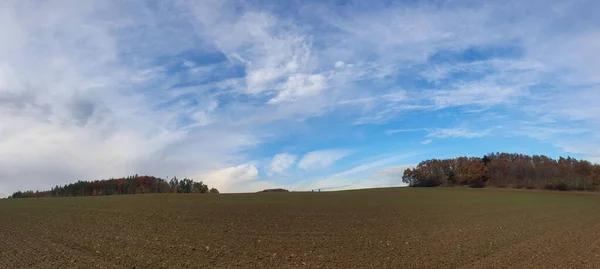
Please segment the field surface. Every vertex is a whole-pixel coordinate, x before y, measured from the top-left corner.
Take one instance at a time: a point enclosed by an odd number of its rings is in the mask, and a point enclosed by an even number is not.
[[[421,189],[415,188],[391,188],[337,192],[307,193],[271,193],[206,195],[162,194],[67,198],[18,199],[0,201],[0,268],[524,268],[600,268],[600,195],[585,193],[565,193],[484,189],[444,188]]]

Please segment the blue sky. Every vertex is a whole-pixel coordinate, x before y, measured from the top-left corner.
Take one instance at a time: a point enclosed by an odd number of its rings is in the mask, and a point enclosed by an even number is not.
[[[45,1],[11,0],[0,3],[0,112],[0,197],[20,189],[47,189],[57,184],[138,174],[187,177],[203,181],[226,192],[240,192],[279,187],[297,190],[400,186],[403,170],[424,159],[486,154],[495,151],[577,157],[600,162],[600,19],[595,12],[600,9],[599,1],[203,1],[184,0],[162,1]]]

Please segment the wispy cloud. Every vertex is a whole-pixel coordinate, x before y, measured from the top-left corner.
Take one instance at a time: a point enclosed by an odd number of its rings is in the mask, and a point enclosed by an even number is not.
[[[402,133],[409,132],[417,132],[426,131],[429,129],[425,128],[417,128],[415,129],[399,129],[389,130],[385,132],[388,134]]]
[[[362,160],[363,164],[357,165],[344,171],[336,173],[320,179],[312,181],[308,185],[299,187],[313,189],[318,188],[330,190],[358,188],[364,187],[367,182],[377,182],[377,184],[370,185],[373,186],[397,186],[400,181],[401,183],[401,176],[395,178],[389,173],[383,177],[380,171],[393,169],[393,165],[409,158],[420,155],[420,152],[413,152],[389,156],[376,156]],[[407,166],[412,167],[412,165],[402,165],[402,167]]]
[[[349,155],[352,152],[345,150],[321,150],[319,151],[315,151],[305,154],[302,158],[298,163],[298,167],[305,170],[324,168],[330,166],[342,158]]]
[[[406,129],[395,129],[386,131],[387,134],[393,134],[411,132],[427,132],[426,137],[437,138],[474,138],[483,137],[489,135],[495,129],[500,128],[496,126],[492,128],[487,128],[483,130],[472,130],[465,128],[461,127],[451,128],[428,128]],[[428,139],[421,142],[421,144],[425,145],[429,144],[434,140]]]
[[[386,158],[375,161],[360,165],[348,170],[332,175],[331,178],[338,177],[343,177],[353,175],[362,172],[374,169],[375,168],[381,167],[405,158],[408,156],[411,156],[415,154],[411,154],[409,155],[399,155]]]
[[[441,128],[430,131],[427,137],[440,138],[477,138],[486,136],[491,133],[492,129],[489,129],[478,131],[469,130],[464,128],[454,128],[444,129]]]
[[[457,89],[453,90],[438,90],[430,92],[430,98],[438,108],[442,108],[456,106],[474,105],[489,106],[512,102],[510,99],[519,97],[525,94],[526,90],[517,88],[513,86],[501,86],[496,84],[476,83],[464,83],[461,85],[457,85]]]

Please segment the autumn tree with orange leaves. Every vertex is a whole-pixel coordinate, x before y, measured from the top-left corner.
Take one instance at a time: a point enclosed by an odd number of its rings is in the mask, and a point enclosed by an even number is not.
[[[483,187],[487,186],[538,189],[565,190],[583,190],[596,191],[600,189],[600,165],[584,160],[579,160],[569,157],[565,158],[561,157],[557,160],[543,155],[536,155],[530,156],[521,154],[493,153],[482,157],[461,157],[450,159],[432,159],[423,161],[414,168],[405,170],[402,180],[410,186],[417,187],[428,187],[462,185],[474,187]]]

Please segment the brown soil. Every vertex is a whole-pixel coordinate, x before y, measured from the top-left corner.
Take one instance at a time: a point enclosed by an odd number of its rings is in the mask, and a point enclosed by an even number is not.
[[[338,192],[306,193],[268,193],[225,195],[133,195],[127,196],[0,200],[0,268],[522,268],[599,268],[600,255],[600,196],[554,193],[458,189],[413,189],[403,188]]]

